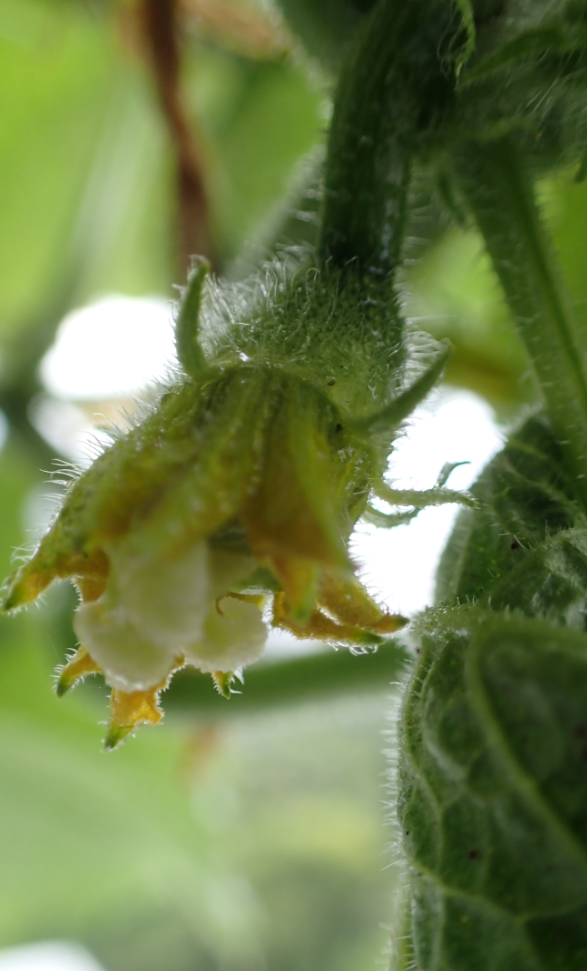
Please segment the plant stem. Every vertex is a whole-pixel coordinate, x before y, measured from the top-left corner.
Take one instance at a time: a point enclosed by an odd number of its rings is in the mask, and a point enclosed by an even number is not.
[[[321,259],[342,268],[349,266],[377,279],[390,276],[398,262],[406,224],[407,198],[412,157],[441,125],[452,106],[454,95],[454,75],[439,51],[439,38],[445,40],[463,29],[456,8],[444,0],[380,0],[363,27],[363,33],[341,75],[336,95],[326,163],[322,230],[319,248]]]
[[[146,51],[149,58],[162,109],[176,157],[177,171],[177,191],[180,257],[182,271],[188,269],[192,255],[205,256],[213,266],[217,261],[210,216],[205,169],[201,151],[185,104],[181,76],[180,23],[183,11],[178,0],[141,0],[138,13],[141,17]]]
[[[506,138],[495,142],[469,145],[457,158],[458,175],[488,250],[531,362],[535,378],[545,403],[551,422],[578,480],[579,492],[587,498],[587,339],[574,317],[534,196],[533,187],[515,146]]]

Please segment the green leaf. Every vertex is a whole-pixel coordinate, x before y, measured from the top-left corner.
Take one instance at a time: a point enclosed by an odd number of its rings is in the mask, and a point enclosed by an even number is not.
[[[466,35],[466,42],[456,62],[456,72],[458,77],[462,68],[472,55],[475,49],[476,39],[476,34],[475,17],[471,0],[455,0],[456,5],[462,18],[463,25]]]
[[[519,610],[530,616],[542,618],[552,623],[584,630],[587,613],[587,529],[581,528],[566,530],[548,538],[526,553],[521,562],[493,587],[486,599],[493,609],[502,611]]]
[[[567,54],[584,51],[587,40],[587,33],[584,26],[572,26],[554,23],[548,23],[544,25],[527,31],[515,37],[484,57],[468,71],[465,83],[470,84],[501,68],[532,57],[539,58],[554,54]]]
[[[425,614],[419,626],[424,648],[405,702],[400,732],[399,817],[405,850],[412,867],[413,901],[412,929],[418,966],[430,971],[504,971],[522,968],[526,971],[583,971],[587,954],[587,667],[587,638],[583,633],[551,627],[538,621],[464,608]]]
[[[505,590],[523,560],[540,544],[561,531],[586,526],[587,520],[577,497],[573,477],[567,472],[559,446],[546,419],[539,414],[528,419],[509,439],[504,449],[489,464],[470,491],[481,508],[461,511],[442,558],[437,575],[436,602],[462,602],[491,596],[493,590],[503,578]],[[520,587],[517,599],[509,598],[508,606],[526,609],[528,605]]]

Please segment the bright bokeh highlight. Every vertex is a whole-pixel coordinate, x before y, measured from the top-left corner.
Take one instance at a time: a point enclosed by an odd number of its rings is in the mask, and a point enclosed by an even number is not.
[[[78,945],[64,942],[42,942],[36,944],[0,950],[0,971],[104,971],[103,967],[96,961],[88,951]]]
[[[467,465],[454,469],[448,484],[452,489],[466,489],[473,483],[482,469],[503,444],[503,434],[496,425],[492,410],[480,397],[466,391],[444,388],[435,394],[430,402],[419,408],[411,420],[404,436],[397,444],[390,468],[390,474],[394,487],[423,489],[432,487],[445,462],[468,461]],[[362,566],[362,577],[373,592],[382,596],[391,610],[401,612],[409,616],[433,602],[434,577],[438,561],[459,510],[456,505],[425,508],[410,524],[386,530],[364,525],[359,527],[353,546],[354,560]]]
[[[58,398],[80,401],[137,394],[149,381],[164,378],[169,369],[175,362],[172,309],[170,303],[160,298],[137,298],[118,295],[109,295],[68,314],[59,326],[54,344],[42,360],[40,371],[42,380],[48,391]]]

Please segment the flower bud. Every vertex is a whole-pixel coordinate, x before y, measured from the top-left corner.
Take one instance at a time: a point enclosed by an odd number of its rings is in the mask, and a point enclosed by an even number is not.
[[[69,488],[60,511],[35,553],[10,581],[4,606],[9,611],[35,598],[53,579],[71,577],[83,600],[73,622],[82,647],[60,673],[58,694],[86,675],[100,670],[113,690],[107,747],[113,747],[139,723],[155,723],[162,717],[157,698],[174,671],[186,664],[212,674],[220,692],[228,695],[231,673],[260,658],[270,623],[304,637],[315,637],[342,644],[374,646],[406,622],[377,605],[356,578],[348,550],[350,535],[373,490],[378,491],[397,427],[437,379],[446,354],[402,372],[406,352],[397,336],[395,298],[351,280],[298,267],[293,274],[272,268],[274,285],[246,292],[210,287],[202,314],[203,272],[201,265],[192,277],[177,322],[179,358],[187,373],[168,386],[142,421],[111,445]]]

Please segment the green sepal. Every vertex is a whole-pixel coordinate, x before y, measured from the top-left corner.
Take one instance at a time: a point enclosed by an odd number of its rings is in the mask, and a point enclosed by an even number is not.
[[[380,434],[391,435],[424,399],[440,380],[451,352],[450,346],[447,341],[442,341],[439,346],[441,350],[431,365],[405,390],[398,395],[384,407],[378,411],[361,419],[350,420],[346,423],[352,431],[358,434],[370,433],[376,435]]]
[[[204,354],[198,340],[199,330],[199,319],[201,310],[203,290],[210,270],[210,265],[207,261],[203,260],[194,267],[188,278],[188,282],[182,297],[175,327],[175,341],[177,358],[185,372],[195,380],[200,382],[209,369],[205,359]]]
[[[279,380],[266,371],[249,368],[241,368],[227,373],[211,387],[198,418],[198,424],[190,430],[190,438],[200,444],[192,464],[184,466],[174,480],[170,480],[155,509],[149,512],[143,523],[140,542],[152,549],[163,547],[180,549],[193,540],[214,533],[235,516],[250,488],[251,481],[259,471],[264,433],[278,404],[280,393]]]
[[[369,504],[365,508],[362,518],[376,526],[383,528],[392,528],[410,523],[421,510],[430,506],[456,503],[471,508],[478,508],[478,503],[469,493],[443,488],[453,470],[466,462],[445,463],[434,488],[427,490],[395,490],[384,482],[377,482],[371,487],[374,495],[393,506],[411,506],[412,508],[402,512],[386,513]]]
[[[391,504],[400,506],[409,505],[421,510],[427,507],[448,504],[457,504],[472,508],[477,508],[478,504],[474,497],[467,492],[437,487],[425,490],[401,490],[395,489],[383,483],[374,485],[374,491],[377,497]]]
[[[399,513],[386,513],[374,507],[368,503],[363,513],[362,518],[367,522],[380,528],[390,529],[399,526],[409,524],[418,514],[422,510],[415,508]]]

